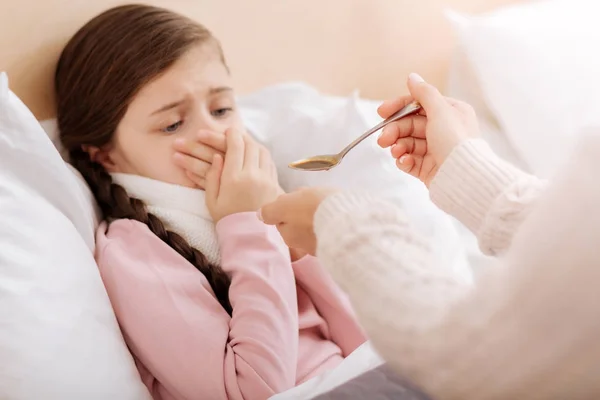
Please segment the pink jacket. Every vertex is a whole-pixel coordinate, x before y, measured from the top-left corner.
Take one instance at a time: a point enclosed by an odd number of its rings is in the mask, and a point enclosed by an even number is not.
[[[217,301],[205,277],[193,266],[157,237],[142,223],[131,220],[119,220],[112,223],[107,233],[105,223],[98,230],[96,256],[102,277],[126,341],[136,361],[141,377],[155,399],[265,399],[297,385],[297,372],[303,368],[302,361],[312,356],[298,353],[299,331],[297,286],[303,289],[326,324],[330,341],[338,345],[344,357],[365,341],[365,335],[357,323],[348,299],[313,257],[306,257],[294,263],[290,262],[289,253],[276,229],[262,224],[253,213],[242,213],[223,218],[216,227],[221,253],[221,267],[233,277],[229,295],[234,311],[231,318]]]

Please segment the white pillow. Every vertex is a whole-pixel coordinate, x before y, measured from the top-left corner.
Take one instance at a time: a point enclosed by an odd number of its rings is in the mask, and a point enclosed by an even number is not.
[[[585,0],[549,0],[529,2],[501,9],[484,15],[472,17],[454,14],[451,19],[458,35],[460,51],[464,52],[481,97],[476,103],[484,103],[498,122],[511,145],[532,172],[544,177],[552,175],[568,156],[578,139],[578,134],[586,126],[600,124],[600,28],[598,22],[597,3]]]
[[[445,94],[449,96],[466,102],[472,106],[476,112],[482,137],[488,142],[497,154],[507,161],[520,168],[528,172],[532,172],[529,167],[516,151],[513,145],[511,144],[495,116],[488,106],[484,97],[475,72],[473,66],[467,56],[465,46],[458,45],[455,49],[452,55],[448,75],[448,79],[445,90]],[[455,25],[461,26],[469,22],[462,15],[448,11],[447,16]]]
[[[91,234],[95,236],[96,231],[102,218],[100,209],[89,187],[80,172],[68,162],[68,153],[61,144],[57,124],[56,119],[49,119],[40,122],[41,126],[44,130],[60,155],[67,163],[65,164],[74,177],[76,182],[79,187],[84,205],[87,210],[88,218],[91,218],[92,223],[87,225],[84,231],[80,231],[83,235],[87,235]]]
[[[94,217],[86,195],[30,111],[9,89],[5,73],[0,75],[0,213],[2,220],[0,228],[0,290],[2,328],[0,332],[0,398],[17,400],[44,399],[53,400],[76,399],[150,399],[149,393],[142,383],[119,329],[93,257],[94,241]]]
[[[314,155],[336,153],[358,136],[382,120],[375,111],[380,102],[361,100],[356,93],[349,98],[326,96],[311,87],[297,82],[272,86],[241,98],[240,103],[246,125],[253,134],[270,149],[278,170],[281,185],[286,191],[308,186],[331,186],[349,190],[360,189],[388,198],[403,206],[415,228],[430,239],[439,260],[455,271],[467,281],[471,280],[471,272],[467,261],[465,248],[451,218],[440,210],[430,201],[428,191],[422,183],[398,170],[387,150],[382,150],[376,143],[377,134],[363,142],[348,154],[339,166],[329,171],[317,172],[306,172],[289,169],[287,165],[292,161]]]

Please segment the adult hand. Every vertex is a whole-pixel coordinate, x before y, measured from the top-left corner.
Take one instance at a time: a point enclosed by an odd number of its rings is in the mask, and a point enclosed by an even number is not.
[[[428,186],[447,157],[459,143],[469,138],[479,136],[479,128],[475,113],[471,106],[463,102],[442,96],[440,92],[433,86],[427,83],[418,74],[410,74],[408,81],[408,88],[411,96],[404,96],[397,99],[384,102],[378,110],[381,117],[386,118],[413,100],[419,101],[423,109],[417,114],[402,119],[385,127],[378,140],[378,144],[383,148],[391,147],[391,153],[394,158],[399,169],[419,179]]]
[[[275,201],[262,207],[259,213],[259,217],[267,224],[276,226],[286,243],[290,248],[301,249],[312,255],[315,255],[317,242],[313,226],[314,216],[320,204],[329,196],[338,191],[334,189],[324,188],[306,188],[287,194],[282,195]]]
[[[200,131],[196,137],[192,138],[188,138],[180,137],[175,140],[173,146],[175,150],[174,159],[175,164],[184,169],[189,179],[199,187],[204,189],[206,184],[206,176],[215,155],[224,156],[226,149],[226,137],[221,133],[209,131]]]
[[[276,168],[268,151],[257,143],[248,135],[238,130],[230,129],[225,133],[227,151],[224,157],[219,154],[214,155],[211,165],[206,175],[206,183],[205,187],[207,207],[215,223],[229,215],[244,212],[257,211],[264,205],[275,200],[282,193],[277,180]]]

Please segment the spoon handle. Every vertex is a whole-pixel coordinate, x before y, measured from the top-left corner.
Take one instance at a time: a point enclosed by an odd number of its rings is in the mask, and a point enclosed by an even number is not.
[[[382,121],[367,131],[352,142],[342,150],[339,154],[340,157],[344,157],[348,152],[365,139],[386,126],[387,125],[400,119],[411,114],[418,112],[421,108],[420,103],[413,101],[405,106],[401,109],[386,119]]]

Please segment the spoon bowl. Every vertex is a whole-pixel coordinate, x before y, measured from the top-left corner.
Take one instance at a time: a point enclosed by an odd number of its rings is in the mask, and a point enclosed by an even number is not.
[[[418,112],[421,108],[420,103],[413,101],[405,106],[401,109],[360,136],[347,146],[340,152],[336,154],[323,155],[319,155],[295,161],[289,164],[289,168],[306,171],[327,171],[339,165],[348,152],[365,139],[389,124],[414,113]]]
[[[341,162],[341,158],[336,157],[339,155],[335,154],[336,155],[326,155],[314,156],[309,158],[298,160],[289,164],[289,167],[293,169],[315,171],[323,171],[328,170],[334,167]]]

